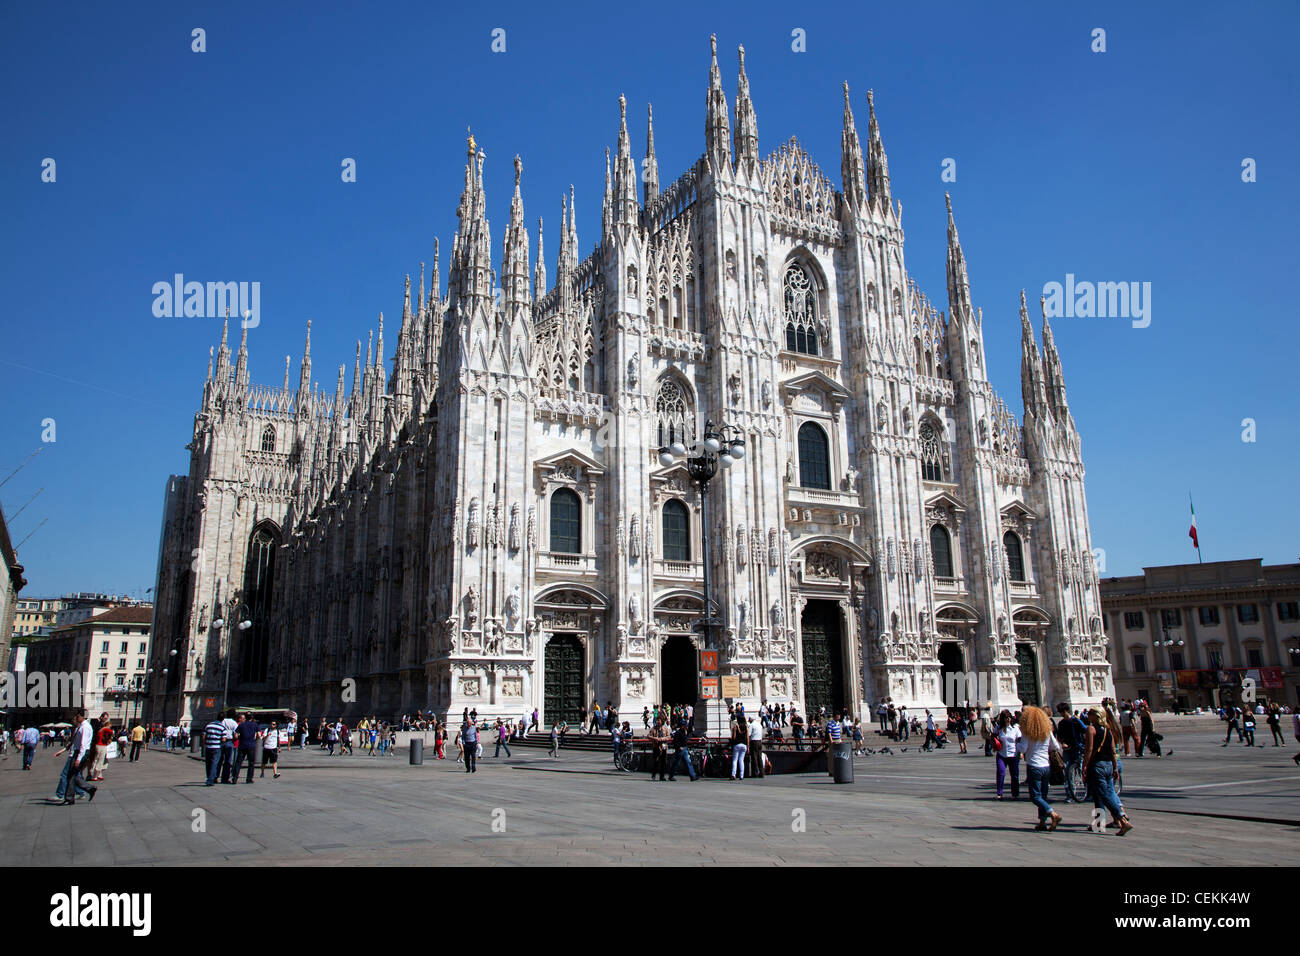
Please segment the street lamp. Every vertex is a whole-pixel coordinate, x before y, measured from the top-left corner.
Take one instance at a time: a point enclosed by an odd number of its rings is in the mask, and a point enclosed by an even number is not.
[[[1172,684],[1172,691],[1169,696],[1175,701],[1175,712],[1177,712],[1177,677],[1172,664],[1172,647],[1183,647],[1185,642],[1181,639],[1170,639],[1168,632],[1168,625],[1162,620],[1161,625],[1163,639],[1154,641],[1155,646],[1165,648]]]
[[[689,450],[680,439],[662,448],[658,459],[662,466],[669,467],[684,460],[690,477],[699,487],[701,508],[701,537],[703,553],[704,614],[698,625],[704,632],[705,647],[714,650],[713,628],[721,622],[713,616],[710,586],[710,569],[711,559],[706,501],[708,484],[716,474],[719,466],[727,470],[745,455],[745,443],[742,431],[737,427],[725,424],[715,425],[710,419],[706,424],[702,440]]]
[[[228,622],[233,623],[237,620],[237,626],[240,631],[245,631],[252,627],[252,622],[248,618],[249,612],[246,604],[240,603],[236,591],[236,596],[232,598],[228,604],[229,610],[226,618],[218,618],[212,622],[212,627],[219,632],[225,628]],[[233,649],[233,634],[232,639],[227,642],[222,711],[226,711],[228,704],[228,693],[231,653]],[[177,653],[174,648],[172,654]]]

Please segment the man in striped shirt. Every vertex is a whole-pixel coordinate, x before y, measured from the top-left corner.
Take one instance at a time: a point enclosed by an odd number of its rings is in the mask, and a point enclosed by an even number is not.
[[[207,772],[206,786],[214,786],[215,784],[221,761],[222,747],[225,729],[220,719],[214,719],[208,723],[204,731],[204,743]]]
[[[832,714],[826,726],[827,735],[831,743],[837,743],[841,741],[842,737],[842,727],[840,721]]]

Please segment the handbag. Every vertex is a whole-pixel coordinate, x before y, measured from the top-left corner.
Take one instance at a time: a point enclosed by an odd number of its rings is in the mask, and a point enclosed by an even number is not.
[[[1002,751],[1003,747],[1002,739],[998,736],[992,736],[992,746],[995,751]]]
[[[1053,785],[1061,785],[1065,783],[1065,770],[1063,758],[1059,751],[1049,750],[1049,762],[1050,766],[1049,783]]]

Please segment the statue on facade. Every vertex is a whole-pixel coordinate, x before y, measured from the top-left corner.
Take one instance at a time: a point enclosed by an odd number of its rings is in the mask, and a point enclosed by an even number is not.
[[[634,634],[640,633],[643,623],[641,600],[638,594],[633,594],[629,600],[629,617],[631,624],[630,632]]]
[[[507,628],[512,631],[518,629],[521,613],[521,600],[520,587],[515,584],[505,603],[504,612]]]
[[[477,625],[478,619],[477,611],[479,598],[476,585],[471,584],[467,592],[464,600],[466,612],[466,617],[467,627],[472,629]]]

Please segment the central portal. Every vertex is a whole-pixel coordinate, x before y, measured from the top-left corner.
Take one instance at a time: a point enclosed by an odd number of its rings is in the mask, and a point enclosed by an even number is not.
[[[661,702],[670,705],[694,705],[698,699],[698,670],[695,645],[687,636],[678,634],[671,637],[664,643],[661,654],[662,670]]]
[[[581,718],[580,711],[583,701],[584,672],[582,647],[576,635],[570,634],[554,634],[548,642],[544,654],[544,692],[543,717],[547,724],[564,721],[578,728]]]
[[[1033,647],[1024,643],[1016,643],[1016,658],[1018,666],[1017,681],[1018,695],[1023,705],[1040,706],[1040,699],[1038,676],[1037,656]]]
[[[804,701],[808,716],[814,716],[824,707],[828,713],[838,714],[844,706],[843,655],[840,622],[840,608],[837,601],[809,600],[801,616],[803,678]]]

